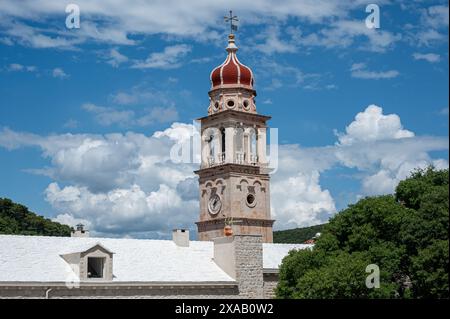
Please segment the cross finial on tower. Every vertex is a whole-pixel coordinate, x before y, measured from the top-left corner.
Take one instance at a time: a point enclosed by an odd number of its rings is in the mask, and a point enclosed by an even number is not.
[[[237,25],[232,22],[237,21],[239,21],[237,17],[238,16],[233,16],[233,14],[231,10],[229,12],[229,16],[224,16],[224,19],[226,23],[230,22],[230,34],[233,34],[233,31],[237,31]]]

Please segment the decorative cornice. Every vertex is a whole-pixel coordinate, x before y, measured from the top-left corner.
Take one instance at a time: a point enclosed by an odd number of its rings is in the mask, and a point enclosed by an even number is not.
[[[232,119],[247,120],[251,122],[260,123],[264,124],[272,118],[269,116],[253,113],[249,113],[244,111],[230,110],[225,110],[223,111],[199,118],[196,120],[202,122],[202,124],[206,124],[209,122],[218,121],[222,122],[223,120]]]
[[[253,218],[237,217],[233,217],[233,219],[234,223],[239,225],[240,226],[253,226],[272,227],[275,221],[276,220],[270,219],[259,219]],[[207,220],[195,222],[199,228],[199,232],[202,226],[210,226],[208,225],[222,226],[225,222],[226,218],[219,218],[215,219]]]
[[[256,176],[260,177],[264,179],[269,179],[269,174],[265,173],[262,173],[262,167],[250,165],[229,163],[224,163],[226,164],[203,168],[193,172],[198,175],[201,179],[213,177],[219,175],[230,174],[230,175],[234,173],[248,175]]]

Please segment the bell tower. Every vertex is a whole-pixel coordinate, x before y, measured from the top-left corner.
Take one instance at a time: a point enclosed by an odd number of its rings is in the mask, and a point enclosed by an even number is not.
[[[199,177],[200,205],[200,217],[197,223],[199,240],[212,240],[217,237],[222,237],[226,220],[233,219],[232,227],[234,234],[253,234],[262,235],[263,242],[273,242],[272,226],[275,221],[271,219],[270,210],[270,180],[266,152],[266,138],[267,122],[271,117],[258,114],[256,110],[256,92],[253,87],[254,79],[252,70],[240,62],[236,55],[238,49],[235,43],[235,35],[231,33],[228,37],[227,56],[224,62],[212,71],[210,77],[212,86],[209,92],[210,102],[208,109],[208,115],[199,119],[201,126],[201,168],[195,172]]]

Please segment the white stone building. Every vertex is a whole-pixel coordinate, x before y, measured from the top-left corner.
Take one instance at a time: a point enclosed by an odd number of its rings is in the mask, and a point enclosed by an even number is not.
[[[78,237],[59,237],[0,235],[0,298],[271,298],[278,279],[278,267],[283,257],[292,249],[304,249],[311,245],[295,245],[262,243],[262,237],[257,235],[240,235],[218,238],[213,241],[189,241],[189,231],[174,230],[172,240],[121,239]]]

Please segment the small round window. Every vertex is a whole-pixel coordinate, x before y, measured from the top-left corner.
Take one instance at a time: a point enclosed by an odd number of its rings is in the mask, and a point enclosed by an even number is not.
[[[250,104],[251,103],[247,100],[244,100],[243,103],[244,108],[247,109],[249,108]]]
[[[214,108],[216,111],[219,107],[219,102],[216,101],[214,104]]]
[[[246,202],[249,207],[254,207],[256,204],[256,199],[255,195],[250,193],[251,194],[248,194],[246,198]]]
[[[233,108],[235,105],[235,104],[234,100],[228,100],[227,105],[229,108]]]

